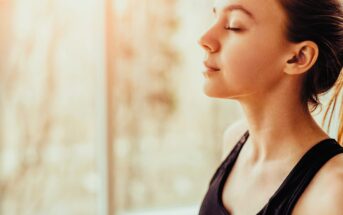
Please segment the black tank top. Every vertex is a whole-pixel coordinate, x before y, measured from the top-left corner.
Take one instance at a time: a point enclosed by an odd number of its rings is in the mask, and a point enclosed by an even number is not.
[[[329,138],[324,140],[323,140],[316,144],[305,153],[288,175],[277,190],[271,197],[267,203],[256,215],[290,215],[297,201],[318,170],[331,158],[340,153],[343,153],[343,147],[341,147],[335,139]],[[249,135],[249,131],[246,131],[245,133],[238,142],[226,158],[217,169],[210,181],[208,190],[203,200],[200,208],[199,215],[230,215],[230,213],[224,206],[222,200],[222,194],[224,185],[229,174],[241,150]]]

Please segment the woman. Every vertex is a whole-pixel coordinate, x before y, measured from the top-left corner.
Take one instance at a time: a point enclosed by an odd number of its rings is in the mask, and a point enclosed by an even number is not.
[[[215,22],[201,38],[199,42],[208,55],[204,63],[206,67],[204,93],[210,97],[234,99],[239,102],[245,113],[245,119],[229,127],[224,134],[224,142],[226,150],[225,158],[211,179],[208,190],[203,200],[199,214],[204,215],[219,215],[223,214],[244,215],[260,214],[271,215],[275,214],[312,215],[343,215],[343,148],[338,144],[343,142],[342,124],[339,129],[337,141],[329,136],[315,121],[311,114],[320,103],[317,97],[333,87],[335,94],[331,102],[334,107],[343,84],[342,76],[343,50],[343,14],[341,0],[217,0],[214,7]],[[340,115],[342,123],[343,115],[342,110]]]

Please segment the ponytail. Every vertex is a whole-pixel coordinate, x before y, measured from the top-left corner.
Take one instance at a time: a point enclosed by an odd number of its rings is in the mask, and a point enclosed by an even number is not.
[[[325,122],[327,119],[330,108],[331,110],[330,116],[327,128],[327,132],[329,132],[332,119],[336,107],[337,101],[338,100],[339,102],[339,98],[338,98],[343,88],[343,70],[341,70],[341,72],[336,84],[335,85],[334,89],[334,93],[330,100],[327,108],[324,115],[322,122],[322,126],[324,127]],[[343,146],[343,99],[343,94],[339,105],[340,107],[340,109],[338,117],[339,125],[338,124],[337,142],[341,145]]]

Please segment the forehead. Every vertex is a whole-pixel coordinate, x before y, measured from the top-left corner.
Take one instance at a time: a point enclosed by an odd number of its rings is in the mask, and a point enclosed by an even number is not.
[[[228,11],[239,11],[246,14],[247,15],[251,18],[255,20],[255,18],[253,14],[248,10],[241,5],[236,4],[232,4],[230,5],[221,7],[224,9],[219,8],[219,11],[220,9],[222,13],[226,13]],[[218,12],[217,13],[218,7],[213,6],[213,12],[216,16]]]
[[[285,14],[277,0],[215,0],[213,7],[218,13],[229,7],[233,5],[235,6],[235,8],[238,6],[243,8],[250,12],[257,21],[267,21],[271,22],[275,21],[278,22],[282,22],[285,18]]]

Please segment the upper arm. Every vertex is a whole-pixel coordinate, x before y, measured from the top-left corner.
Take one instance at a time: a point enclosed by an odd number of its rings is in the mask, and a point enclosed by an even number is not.
[[[336,176],[331,182],[329,186],[327,185],[325,190],[323,189],[326,196],[324,203],[322,203],[322,205],[320,203],[318,204],[322,206],[319,208],[319,206],[316,210],[320,211],[320,214],[341,215],[343,214],[343,175],[341,170],[341,174]]]
[[[227,126],[227,127],[224,132],[223,136],[222,149],[222,155],[221,160],[224,160],[233,148],[235,145],[240,139],[248,128],[246,122],[242,119],[240,119]]]
[[[313,179],[299,200],[299,204],[296,205],[294,215],[300,214],[304,214],[323,215],[321,214],[339,215],[343,214],[343,154],[339,154],[334,157],[327,162],[319,171]]]

